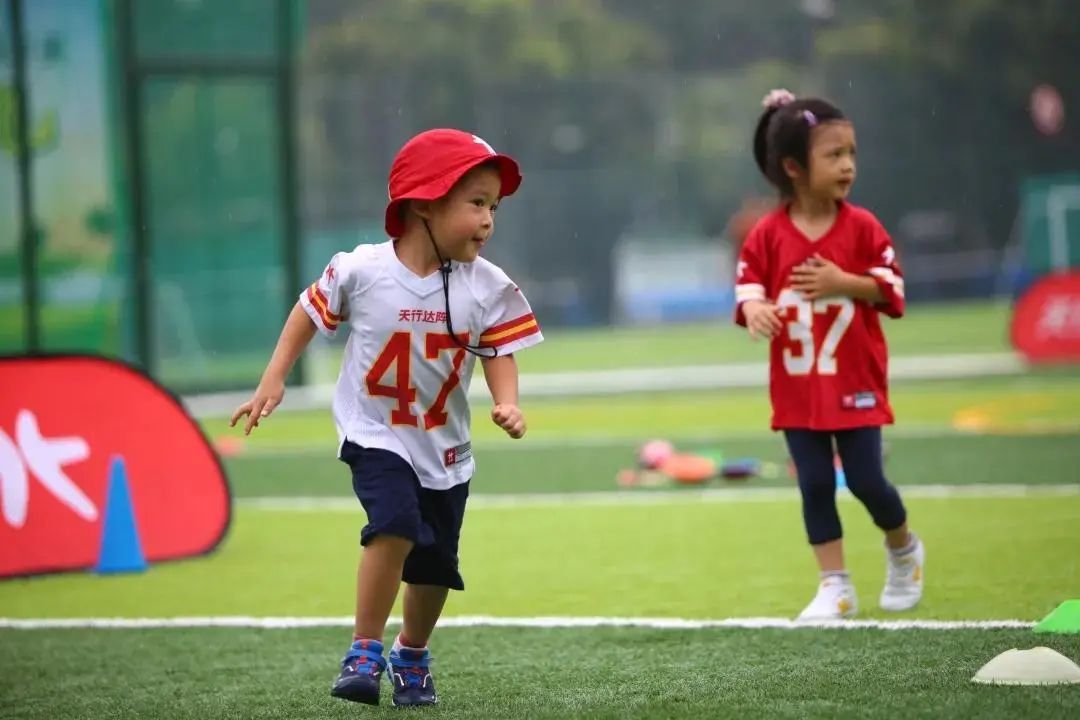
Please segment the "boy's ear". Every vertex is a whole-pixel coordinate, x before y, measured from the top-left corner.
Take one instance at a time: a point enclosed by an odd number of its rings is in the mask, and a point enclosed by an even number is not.
[[[797,179],[804,171],[801,165],[792,157],[784,157],[781,162],[781,166],[786,176],[793,180]]]
[[[406,213],[411,212],[426,220],[431,220],[433,207],[433,202],[425,200],[412,200],[407,203]]]

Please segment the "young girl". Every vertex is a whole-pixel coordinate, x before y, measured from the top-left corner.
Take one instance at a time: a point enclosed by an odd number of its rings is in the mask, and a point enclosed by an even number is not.
[[[521,180],[516,162],[470,133],[440,128],[419,134],[401,148],[391,167],[385,225],[390,241],[334,255],[323,275],[299,296],[253,398],[235,410],[232,423],[247,415],[245,433],[249,433],[281,403],[288,371],[318,330],[331,337],[342,323],[350,329],[333,405],[341,459],[351,467],[353,488],[369,520],[361,533],[362,554],[358,570],[354,636],[331,694],[348,700],[378,704],[382,672],[388,668],[381,640],[401,583],[405,583],[402,627],[388,656],[394,705],[430,705],[437,701],[427,644],[450,589],[465,589],[458,567],[458,542],[473,466],[467,393],[476,355],[480,356],[493,404],[490,418],[512,438],[523,437],[527,425],[518,404],[518,374],[513,353],[542,341],[541,331],[524,296],[503,271],[477,255],[492,235],[497,204],[517,189]]]
[[[882,609],[896,611],[913,608],[922,596],[924,547],[908,528],[906,512],[899,495],[883,474],[881,426],[894,422],[887,394],[887,347],[879,322],[879,312],[898,319],[904,312],[903,282],[890,238],[873,214],[846,201],[856,175],[855,129],[838,108],[818,98],[797,99],[788,91],[776,90],[767,95],[754,138],[754,155],[760,170],[781,195],[781,204],[753,227],[740,253],[736,291],[736,322],[748,328],[751,336],[770,338],[770,389],[773,430],[783,430],[798,476],[805,527],[821,573],[818,593],[798,617],[802,620],[851,618],[858,611],[855,590],[844,563],[841,526],[835,501],[834,444],[842,462],[848,487],[885,534],[887,577],[880,599]]]

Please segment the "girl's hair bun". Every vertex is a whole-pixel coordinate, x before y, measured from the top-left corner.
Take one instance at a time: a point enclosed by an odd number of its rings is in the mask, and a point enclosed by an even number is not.
[[[796,101],[795,95],[789,91],[781,88],[772,90],[762,99],[762,106],[769,109],[777,109]]]

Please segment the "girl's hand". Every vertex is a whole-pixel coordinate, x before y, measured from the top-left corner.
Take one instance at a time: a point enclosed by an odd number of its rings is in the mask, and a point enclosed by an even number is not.
[[[793,268],[790,283],[791,287],[802,295],[805,299],[810,300],[831,296],[846,295],[847,282],[849,275],[834,263],[823,258],[819,255],[815,255],[804,263]]]
[[[526,433],[526,424],[523,414],[517,405],[506,403],[502,403],[494,405],[491,415],[493,422],[504,430],[512,439],[520,439]]]
[[[743,313],[746,319],[747,328],[752,337],[757,338],[762,337],[770,339],[780,332],[783,326],[779,308],[772,303],[751,300],[744,303],[743,308]]]
[[[251,399],[244,403],[235,410],[230,421],[230,427],[234,427],[243,416],[249,417],[244,428],[245,435],[249,435],[254,427],[258,427],[260,419],[268,417],[281,402],[285,392],[284,381],[268,381],[264,379],[259,385]]]

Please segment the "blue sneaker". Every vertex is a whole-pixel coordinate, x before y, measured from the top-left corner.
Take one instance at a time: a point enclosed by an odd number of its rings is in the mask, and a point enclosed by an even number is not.
[[[373,640],[356,640],[351,646],[342,661],[342,669],[331,689],[332,696],[355,702],[378,705],[380,694],[380,684],[383,673],[387,666],[386,661],[382,656],[383,644]]]
[[[428,649],[401,648],[400,650],[392,650],[389,657],[390,678],[394,688],[393,695],[393,705],[398,706],[436,705],[438,699],[433,679],[429,669],[432,659]]]

